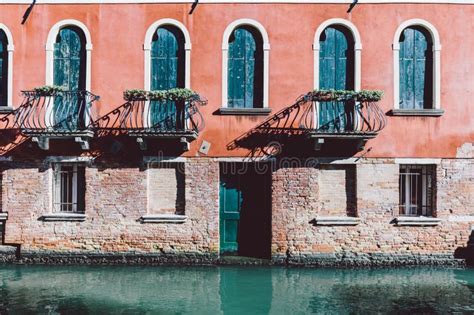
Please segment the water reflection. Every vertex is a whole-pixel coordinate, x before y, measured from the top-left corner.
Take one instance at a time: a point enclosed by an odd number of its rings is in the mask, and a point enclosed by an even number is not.
[[[363,270],[249,267],[111,267],[94,267],[2,266],[0,270],[0,314],[15,313],[41,313],[56,314],[72,313],[181,314],[286,314],[337,313],[342,314],[375,312],[392,313],[429,313],[474,312],[474,270],[422,268],[386,269]]]

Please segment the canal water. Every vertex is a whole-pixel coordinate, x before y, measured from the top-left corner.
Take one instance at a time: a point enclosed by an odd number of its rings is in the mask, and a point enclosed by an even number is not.
[[[412,268],[358,269],[330,269],[263,267],[142,267],[120,266],[11,266],[0,266],[0,314],[297,314],[325,313],[330,314],[391,313],[395,314],[420,313],[474,313],[474,269]]]

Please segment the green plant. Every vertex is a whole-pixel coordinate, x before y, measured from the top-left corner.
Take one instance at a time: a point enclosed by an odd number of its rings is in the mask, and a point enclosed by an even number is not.
[[[125,100],[129,101],[138,100],[146,100],[148,95],[148,92],[144,90],[140,89],[128,89],[123,92],[123,96]]]
[[[50,85],[44,85],[46,86],[35,87],[33,90],[33,91],[42,96],[53,96],[60,93],[65,91],[65,90],[62,86]]]
[[[149,92],[148,91],[148,96],[150,100],[161,101],[166,100],[168,99],[167,94],[167,90],[154,90]]]
[[[167,90],[167,99],[177,101],[183,101],[188,100],[196,96],[198,94],[193,91],[189,89],[185,88],[172,88],[174,89]]]
[[[356,100],[358,101],[365,102],[363,101],[372,102],[377,102],[381,100],[383,96],[384,92],[379,90],[362,90],[356,93]]]
[[[323,102],[334,101],[347,101],[351,100],[360,101],[366,101],[375,102],[380,101],[383,95],[383,91],[375,90],[363,90],[359,91],[345,90],[335,90],[332,89],[328,90],[315,90],[309,93],[309,94],[313,101]]]

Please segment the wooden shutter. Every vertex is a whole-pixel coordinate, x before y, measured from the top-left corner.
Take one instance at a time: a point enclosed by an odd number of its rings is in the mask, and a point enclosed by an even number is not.
[[[250,30],[245,28],[237,28],[232,34],[229,41],[228,64],[228,107],[233,108],[249,108],[262,106],[258,103],[262,101],[257,99],[255,89],[263,89],[262,79],[259,72],[263,67],[263,59],[257,48],[257,40]]]
[[[184,37],[178,29],[171,27],[162,27],[158,28],[153,40],[151,48],[151,90],[166,90],[179,87],[184,89]],[[151,124],[157,128],[168,129],[176,127],[176,113],[177,111],[175,102],[169,101],[158,102],[153,100],[150,104]]]
[[[399,65],[400,77],[400,108],[405,109],[420,109],[432,107],[432,48],[427,32],[417,27],[411,27],[404,30],[400,39]]]
[[[324,31],[320,39],[319,74],[319,89],[350,90],[354,89],[353,79],[354,67],[354,48],[353,41],[348,31],[339,27],[327,27]],[[341,129],[345,128],[347,120],[344,103],[340,102],[320,102],[319,121],[320,128],[328,130],[336,128]]]
[[[85,65],[85,49],[82,37],[79,33],[79,30],[72,28],[62,28],[59,33],[57,40],[54,46],[54,85],[59,85],[70,91],[81,90],[85,88],[85,77],[84,73]]]
[[[8,53],[7,48],[8,42],[5,33],[0,29],[0,106],[7,106],[8,78]]]

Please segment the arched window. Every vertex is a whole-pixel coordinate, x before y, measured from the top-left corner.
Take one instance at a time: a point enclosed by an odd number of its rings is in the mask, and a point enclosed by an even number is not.
[[[185,81],[185,66],[185,40],[184,35],[178,27],[171,25],[164,25],[157,28],[152,38],[150,56],[151,60],[150,85],[150,90],[166,90],[174,88],[183,88],[186,86]],[[173,101],[150,101],[150,123],[152,127],[164,129],[179,128],[183,126],[184,120],[184,109],[183,105]]]
[[[399,77],[400,97],[399,105],[400,109],[427,109],[432,108],[433,102],[432,82],[433,76],[433,65],[432,42],[431,37],[428,31],[422,27],[416,26],[412,26],[403,30],[399,40],[400,45],[399,62],[399,69],[400,73]]]
[[[0,108],[12,108],[12,98],[13,90],[12,92],[13,74],[13,53],[14,49],[12,35],[8,28],[4,24],[0,23]]]
[[[74,26],[68,26],[60,29],[55,41],[54,46],[53,77],[53,84],[55,85],[62,86],[65,90],[70,91],[84,90],[86,81],[85,76],[86,68],[85,37],[81,29]]]
[[[428,22],[421,19],[414,19],[403,22],[396,31],[393,42],[394,82],[394,110],[391,112],[395,115],[422,115],[437,116],[442,115],[443,111],[440,105],[441,96],[440,87],[441,80],[440,79],[441,70],[440,63],[440,57],[441,45],[439,35],[435,27]]]
[[[8,106],[8,52],[7,48],[8,42],[6,35],[4,31],[0,29],[0,106]]]
[[[223,33],[222,52],[222,107],[220,112],[223,114],[246,114],[265,115],[269,113],[268,102],[269,68],[269,56],[270,46],[268,34],[263,26],[255,20],[247,19],[239,19],[229,24]]]
[[[320,44],[319,67],[319,89],[352,90],[354,90],[354,40],[351,33],[347,28],[337,25],[326,27],[322,33],[319,40]]]
[[[324,29],[319,38],[320,49],[319,54],[319,89],[348,90],[355,90],[354,82],[355,62],[354,40],[350,31],[346,27],[338,25],[331,25]],[[352,123],[347,119],[353,115],[346,115],[346,111],[351,109],[343,102],[324,102],[319,105],[319,128],[326,130],[338,129],[342,130]]]
[[[259,108],[263,107],[263,49],[262,38],[259,32],[252,27],[246,26],[242,26],[235,29],[232,33],[229,39],[228,64],[228,95],[227,106],[230,108]]]

